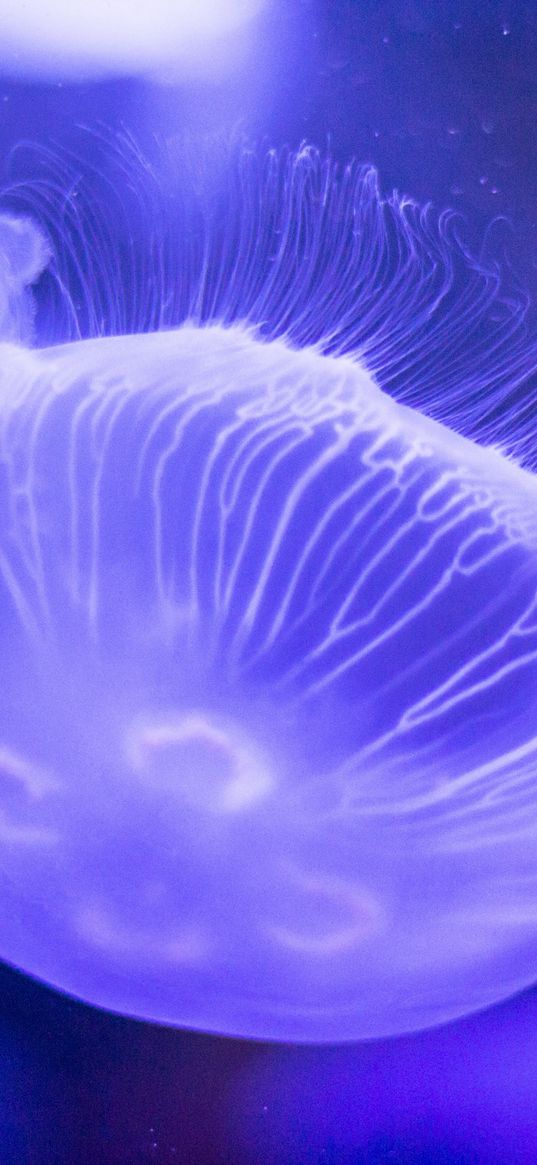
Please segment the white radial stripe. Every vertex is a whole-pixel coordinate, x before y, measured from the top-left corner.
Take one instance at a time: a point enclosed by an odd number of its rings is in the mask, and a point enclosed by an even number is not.
[[[457,513],[451,523],[446,523],[429,535],[420,549],[410,557],[408,563],[383,590],[377,601],[370,606],[366,615],[361,618],[354,618],[348,625],[350,630],[370,624],[374,620],[375,616],[408,575],[413,573],[428,556],[437,543],[450,531],[458,526],[463,518],[472,512],[470,505],[463,514]],[[345,633],[344,620],[363,587],[378,568],[384,564],[391,551],[404,541],[408,534],[415,532],[416,521],[413,515],[406,521],[401,523],[396,530],[383,544],[379,551],[371,557],[367,565],[363,568],[355,585],[349,593],[333,618],[330,631],[334,636]],[[428,597],[432,600],[435,596],[432,587]],[[390,634],[391,627],[387,626],[386,633]],[[406,615],[412,615],[410,610]]]
[[[517,654],[506,664],[495,663],[496,657],[507,646],[514,647],[521,622],[526,616],[527,612],[536,608],[533,601],[500,638],[483,651],[471,656],[467,663],[461,667],[443,684],[431,691],[426,698],[410,707],[404,718],[404,722],[412,723],[424,719],[429,715],[435,716],[456,703],[497,682],[503,677],[520,666],[533,662],[537,664],[537,642],[533,651],[523,651],[521,645]],[[490,671],[480,680],[472,680],[472,674],[484,661],[490,666]],[[523,634],[518,637],[523,643]]]
[[[288,680],[295,680],[301,676],[312,662],[322,661],[323,657],[334,645],[336,641],[349,643],[349,654],[334,667],[327,668],[319,679],[307,683],[303,694],[310,696],[323,690],[353,668],[356,664],[363,663],[366,657],[385,645],[390,638],[415,621],[418,615],[422,615],[436,603],[448,590],[453,580],[454,569],[450,566],[444,570],[436,585],[420,601],[413,604],[396,619],[379,633],[368,639],[361,638],[357,647],[353,648],[356,632],[360,624],[352,625],[338,632],[327,631],[325,637],[319,645],[309,653],[304,655],[296,665],[290,669],[284,678]]]
[[[415,725],[439,718],[444,714],[463,702],[483,693],[489,688],[500,685],[501,681],[510,675],[520,671],[529,666],[536,667],[537,663],[537,642],[534,649],[525,653],[521,653],[513,659],[503,665],[499,665],[488,675],[479,680],[469,683],[462,690],[455,692],[445,700],[438,700],[438,691],[433,692],[431,698],[410,707],[401,722],[401,728],[407,724]],[[435,702],[430,707],[434,696]],[[486,658],[484,652],[482,658]]]
[[[401,572],[384,592],[378,602],[371,609],[366,619],[354,619],[350,629],[365,625],[380,611],[387,598],[399,589],[403,580],[416,572],[416,568],[446,532],[456,527],[462,516],[472,515],[474,508],[471,497],[465,508],[459,503],[459,512],[452,521],[441,526],[430,536],[429,540]],[[342,620],[347,608],[354,602],[361,589],[366,578],[382,562],[388,551],[407,531],[412,531],[414,523],[410,520],[379,552],[377,557],[371,560],[367,567],[360,570],[357,583],[349,591],[339,610],[334,615],[332,634],[337,630],[337,622]],[[463,553],[472,545],[485,537],[486,527],[463,540],[461,549],[454,562],[454,570],[462,574],[471,574],[503,553],[504,546],[494,546],[479,559],[476,555],[474,563],[466,565],[461,561]],[[277,616],[277,630],[283,625],[284,616],[281,604]],[[481,516],[487,523],[490,529],[494,531],[494,520],[487,513]],[[333,641],[332,635],[311,655],[315,656]],[[299,556],[295,577],[304,567],[303,557]],[[405,614],[405,618],[421,610],[420,606]],[[367,543],[365,537],[360,543],[362,550]],[[448,570],[445,580],[449,584],[451,574]],[[307,660],[307,656],[302,658],[300,668]],[[288,606],[291,597],[288,593],[286,605]],[[386,633],[391,633],[388,625]],[[273,629],[271,639],[275,638]],[[311,540],[315,541],[315,532]]]
[[[163,486],[169,467],[185,442],[188,427],[199,419],[199,415],[203,408],[210,410],[210,403],[196,402],[176,424],[172,438],[158,457],[153,471],[152,494],[155,523],[155,535],[157,574],[157,593],[160,599],[164,600],[168,597],[167,592],[168,588],[164,568],[165,552],[164,545],[163,518],[165,511],[163,496]],[[192,545],[191,541],[189,560],[191,565],[189,574],[190,592],[190,602],[193,610],[199,615],[199,608],[197,604],[197,592]]]
[[[31,596],[25,592],[25,583],[19,578],[20,574],[4,554],[0,558],[0,570],[3,581],[10,595],[18,616],[27,635],[32,639],[37,640],[39,633],[39,623],[33,608]]]
[[[240,497],[248,472],[253,469],[257,458],[273,444],[283,446],[281,460],[285,458],[289,441],[295,442],[295,433],[288,431],[288,423],[281,419],[274,421],[264,419],[262,424],[258,423],[243,435],[221,469],[221,481],[218,492],[219,497],[218,534],[219,554],[215,572],[214,595],[215,609],[223,614],[228,606],[233,589],[232,576],[237,573],[241,545],[244,541],[244,525],[240,503]],[[234,553],[230,543],[229,528],[235,519],[243,532],[242,537]],[[225,437],[239,435],[245,421],[239,420],[234,426],[225,431]],[[221,441],[222,461],[225,454],[224,442]]]
[[[78,447],[80,440],[80,430],[85,421],[87,413],[95,407],[95,398],[89,395],[80,401],[74,412],[69,434],[67,457],[67,478],[70,502],[69,508],[70,550],[69,560],[70,568],[70,589],[73,601],[81,602],[82,564],[81,500],[78,481]]]
[[[90,622],[95,628],[97,619],[99,598],[99,583],[102,529],[102,502],[101,498],[106,460],[118,421],[122,419],[125,403],[121,396],[116,405],[103,413],[99,409],[92,417],[92,435],[95,442],[95,429],[104,415],[105,427],[98,443],[98,457],[93,475],[90,502],[90,567],[89,571],[87,607]]]
[[[471,619],[467,619],[460,625],[454,626],[450,633],[432,647],[416,656],[413,660],[404,662],[396,677],[378,687],[375,693],[376,698],[383,698],[394,684],[401,685],[409,681],[418,670],[425,674],[429,669],[434,667],[440,657],[451,651],[455,643],[470,640],[479,628],[485,618],[489,618],[495,615],[499,617],[505,610],[505,600],[503,596],[496,596],[476,612]],[[402,733],[414,725],[408,706],[397,723],[397,730]],[[505,645],[509,646],[511,639],[510,630],[505,637]],[[418,717],[417,723],[427,719]],[[428,700],[430,692],[423,701],[424,704]]]
[[[281,510],[271,542],[267,548],[255,591],[250,600],[243,615],[245,628],[252,624],[270,579],[270,575],[279,549],[290,522],[296,511],[304,493],[310,484],[320,473],[323,468],[333,460],[337,458],[346,447],[351,439],[351,433],[340,438],[334,446],[327,449],[303,472],[297,483],[294,483]]]
[[[251,464],[258,455],[270,449],[270,459],[259,472],[255,489],[248,500],[246,513],[242,513],[241,522],[242,532],[240,542],[227,574],[226,586],[223,593],[222,614],[225,615],[228,611],[240,571],[251,542],[252,534],[256,524],[258,506],[270,486],[272,476],[279,465],[285,462],[290,452],[295,452],[310,440],[310,435],[299,427],[296,431],[288,430],[278,440],[271,434],[267,434],[264,444],[257,447],[253,453]],[[260,574],[255,589],[256,595],[263,586],[263,566],[260,566]],[[245,625],[251,621],[250,608],[243,609],[243,617]],[[251,599],[250,606],[252,610],[255,606],[255,599]]]
[[[285,626],[289,610],[299,582],[308,574],[309,564],[314,551],[322,541],[323,535],[329,532],[330,525],[349,501],[358,502],[364,492],[372,495],[366,503],[361,504],[358,515],[354,516],[344,532],[336,540],[329,538],[328,544],[330,548],[323,566],[310,581],[310,599],[302,617],[308,617],[314,607],[313,601],[330,566],[330,562],[345,544],[353,541],[352,537],[354,528],[365,520],[368,514],[378,503],[379,493],[373,491],[374,479],[372,482],[353,484],[331,502],[308,534],[301,553],[291,573],[286,594],[280,602],[279,606],[261,649],[265,650],[269,648]]]

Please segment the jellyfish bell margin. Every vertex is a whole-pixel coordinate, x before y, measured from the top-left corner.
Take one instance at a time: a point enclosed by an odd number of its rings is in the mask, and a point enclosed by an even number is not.
[[[309,148],[293,154],[239,152],[225,195],[192,211],[197,230],[170,229],[171,208],[149,169],[131,157],[146,234],[129,248],[110,181],[96,219],[94,174],[84,172],[75,187],[49,177],[8,189],[1,226],[0,563],[3,675],[0,709],[1,952],[5,961],[87,1002],[138,1018],[251,1038],[320,1042],[373,1038],[426,1028],[498,1002],[533,982],[536,953],[537,482],[531,469],[530,407],[534,346],[527,334],[524,303],[505,293],[499,268],[472,259],[448,216],[437,217],[394,195],[384,201],[371,170],[337,167]]]

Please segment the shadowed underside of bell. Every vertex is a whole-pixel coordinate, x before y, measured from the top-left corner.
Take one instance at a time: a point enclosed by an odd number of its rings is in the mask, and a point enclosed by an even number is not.
[[[84,341],[37,352],[3,345],[0,402],[2,611],[6,681],[0,703],[6,738],[0,758],[5,795],[0,824],[4,844],[3,953],[11,962],[85,999],[129,1014],[247,1036],[312,1040],[360,1038],[424,1027],[485,1005],[532,981],[535,970],[537,574],[537,485],[532,473],[387,397],[357,360],[260,340],[247,328],[187,325],[173,331]]]

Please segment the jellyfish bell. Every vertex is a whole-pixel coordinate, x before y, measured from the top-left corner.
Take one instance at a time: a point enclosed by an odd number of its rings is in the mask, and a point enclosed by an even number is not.
[[[115,206],[100,232],[79,188],[73,205],[48,182],[15,189],[0,227],[4,281],[0,375],[0,566],[3,672],[0,712],[1,952],[6,962],[91,1003],[140,1018],[247,1037],[310,1041],[370,1038],[428,1027],[489,1005],[533,982],[536,953],[537,481],[529,465],[529,375],[535,361],[521,303],[504,294],[498,269],[472,260],[448,218],[435,219],[397,196],[383,200],[370,170],[338,170],[310,149],[278,156],[242,153],[224,205],[168,235],[169,212],[147,218],[147,248],[126,248]],[[36,282],[33,347],[12,288],[28,303],[28,285]],[[505,449],[515,393],[519,402],[517,436]]]

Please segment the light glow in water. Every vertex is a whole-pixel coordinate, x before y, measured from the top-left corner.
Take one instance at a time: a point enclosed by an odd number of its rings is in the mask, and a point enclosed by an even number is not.
[[[112,230],[96,232],[80,191],[70,208],[48,182],[11,192],[0,227],[2,290],[0,381],[0,609],[3,662],[0,702],[0,953],[7,962],[85,1000],[129,1015],[236,1035],[318,1041],[383,1036],[426,1027],[493,1003],[534,980],[537,954],[537,480],[527,463],[531,432],[524,380],[534,363],[520,304],[504,297],[497,271],[468,257],[447,216],[438,220],[401,198],[381,199],[372,172],[351,167],[341,175],[311,149],[287,156],[242,154],[224,215],[200,217],[197,234],[177,228],[175,249],[148,218],[149,249],[120,262]],[[37,292],[36,346],[28,344],[31,315],[28,285],[51,262]],[[519,401],[515,438],[508,444],[515,390]]]
[[[79,0],[26,0],[22,5],[15,0],[2,0],[0,43],[2,51],[2,71],[17,75],[64,76],[79,80],[93,76],[151,74],[156,81],[197,71],[207,74],[225,69],[226,56],[233,62],[233,39],[238,32],[244,37],[246,28],[264,6],[267,0],[155,0],[92,0],[91,6]]]

